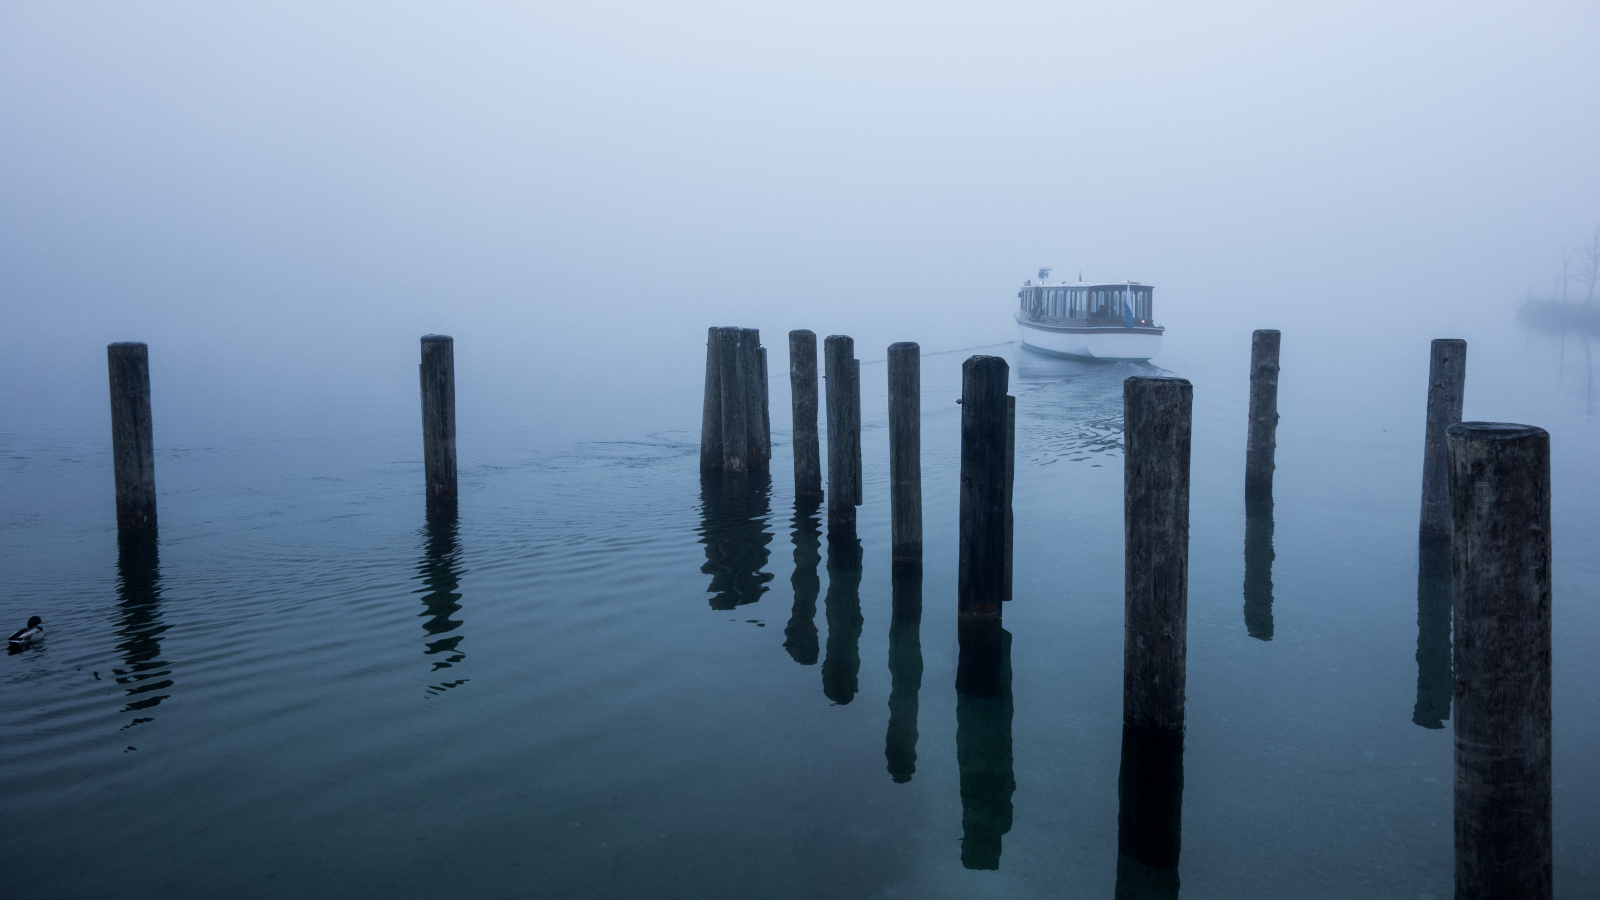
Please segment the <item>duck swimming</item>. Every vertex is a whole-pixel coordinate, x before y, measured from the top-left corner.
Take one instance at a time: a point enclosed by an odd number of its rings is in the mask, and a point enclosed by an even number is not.
[[[25,627],[14,632],[9,639],[9,649],[13,651],[21,650],[33,642],[42,639],[44,635],[43,620],[38,616],[31,616]]]

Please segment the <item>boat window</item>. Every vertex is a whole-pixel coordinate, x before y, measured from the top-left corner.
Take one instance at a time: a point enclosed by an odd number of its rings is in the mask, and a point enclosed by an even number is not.
[[[1089,318],[1103,319],[1118,317],[1118,312],[1114,305],[1115,299],[1111,290],[1105,289],[1094,289],[1089,291]]]

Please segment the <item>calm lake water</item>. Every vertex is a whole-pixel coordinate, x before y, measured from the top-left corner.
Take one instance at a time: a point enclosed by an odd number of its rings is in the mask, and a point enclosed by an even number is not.
[[[425,519],[416,407],[228,412],[164,408],[158,370],[154,402],[162,530],[158,557],[117,554],[107,430],[10,422],[0,434],[2,621],[45,616],[48,641],[3,661],[1,836],[9,891],[26,897],[808,898],[1112,897],[1117,887],[1122,643],[1121,381],[1133,373],[1170,372],[1195,382],[1187,730],[1181,754],[1181,890],[1184,898],[1443,898],[1453,895],[1448,618],[1419,576],[1417,541],[1428,334],[1346,345],[1285,334],[1274,510],[1247,523],[1242,492],[1249,333],[1224,346],[1192,346],[1173,335],[1156,367],[1043,358],[1011,344],[923,358],[925,563],[919,580],[895,577],[890,567],[885,373],[881,352],[862,346],[864,499],[856,538],[826,534],[825,516],[793,503],[786,377],[774,380],[772,477],[731,484],[698,472],[698,395],[617,397],[615,412],[555,436],[462,406],[459,520]],[[1558,897],[1586,897],[1600,881],[1600,545],[1597,419],[1589,345],[1487,326],[1470,338],[1466,417],[1527,422],[1551,431],[1555,485],[1555,854]],[[1005,355],[1018,408],[1014,580],[995,683],[982,697],[958,692],[955,577],[960,365],[973,351]],[[686,342],[681,383],[698,383],[702,347]]]

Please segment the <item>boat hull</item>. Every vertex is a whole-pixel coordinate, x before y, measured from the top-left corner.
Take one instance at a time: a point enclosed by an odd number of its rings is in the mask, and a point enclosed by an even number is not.
[[[1159,327],[1092,326],[1056,325],[1030,321],[1018,317],[1017,321],[1022,342],[1028,347],[1050,353],[1074,357],[1111,360],[1149,360],[1159,352],[1164,329]]]

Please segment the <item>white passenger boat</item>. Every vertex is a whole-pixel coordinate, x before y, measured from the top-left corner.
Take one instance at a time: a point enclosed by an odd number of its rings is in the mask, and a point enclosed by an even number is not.
[[[1158,353],[1164,328],[1152,323],[1152,286],[1134,283],[1049,282],[1050,268],[1040,268],[1038,281],[1027,280],[1019,292],[1020,307],[1015,315],[1024,345],[1035,349],[1061,355],[1099,359],[1148,360]]]

